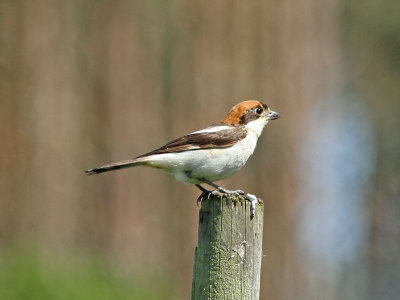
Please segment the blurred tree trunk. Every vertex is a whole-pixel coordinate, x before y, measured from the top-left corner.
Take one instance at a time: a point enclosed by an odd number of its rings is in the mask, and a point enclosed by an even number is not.
[[[7,177],[6,182],[18,189],[18,201],[21,205],[19,212],[19,227],[22,234],[35,231],[41,236],[68,242],[72,239],[75,227],[70,221],[73,217],[74,196],[77,176],[73,174],[76,169],[79,156],[79,138],[76,138],[80,128],[78,122],[65,122],[79,112],[78,107],[79,98],[74,87],[75,68],[73,44],[74,34],[73,27],[62,27],[62,22],[66,22],[70,7],[66,5],[61,13],[54,5],[50,5],[49,1],[18,2],[2,4],[16,20],[10,19],[10,28],[17,28],[18,34],[14,36],[5,36],[4,39],[13,41],[4,54],[15,58],[6,65],[10,73],[16,73],[12,78],[16,93],[4,99],[10,101],[18,110],[18,115],[10,115],[1,120],[7,124],[9,118],[14,122],[20,122],[14,129],[21,130],[10,138],[16,142],[16,154],[23,154],[14,158],[15,164],[9,171],[18,170],[19,178]],[[23,147],[22,152],[18,152],[18,144]],[[63,142],[58,141],[60,136],[64,137]]]
[[[0,5],[2,13],[0,20],[0,55],[1,59],[0,80],[0,137],[2,141],[2,153],[0,157],[0,203],[1,207],[0,212],[0,218],[2,221],[0,225],[0,239],[5,241],[11,238],[17,233],[20,221],[19,217],[22,213],[24,208],[24,199],[29,178],[25,175],[28,169],[32,144],[29,139],[28,133],[24,130],[26,127],[24,120],[27,113],[22,107],[29,106],[28,101],[22,102],[21,99],[24,93],[23,89],[24,83],[21,77],[21,73],[24,67],[20,58],[23,47],[23,41],[20,37],[22,36],[24,19],[22,16],[23,7],[19,3],[13,6],[7,5],[3,1]],[[16,38],[9,38],[12,36]]]
[[[376,128],[377,161],[376,166],[375,183],[371,190],[370,246],[367,264],[369,269],[368,299],[396,299],[400,293],[400,286],[396,283],[400,282],[400,257],[400,233],[399,229],[400,211],[399,197],[400,193],[400,136],[398,132],[400,125],[400,90],[399,86],[400,78],[399,42],[400,28],[398,3],[388,2],[384,5],[376,6],[376,2],[367,0],[361,8],[357,1],[349,1],[344,5],[342,14],[344,27],[343,34],[349,63],[352,68],[348,70],[352,80],[352,87],[358,91],[368,102],[372,110]]]

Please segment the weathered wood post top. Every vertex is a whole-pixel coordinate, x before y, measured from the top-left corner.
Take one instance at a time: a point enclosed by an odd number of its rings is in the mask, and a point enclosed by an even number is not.
[[[263,220],[263,203],[257,200],[255,216],[251,218],[250,202],[243,196],[226,194],[216,195],[211,194],[209,198],[204,199],[199,214],[199,222],[198,245],[195,251],[195,259],[192,288],[192,300],[216,299],[259,299],[262,250]]]

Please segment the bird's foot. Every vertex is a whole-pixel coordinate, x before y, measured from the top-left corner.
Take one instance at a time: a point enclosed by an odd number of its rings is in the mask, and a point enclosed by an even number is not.
[[[217,196],[215,195],[221,196],[222,194],[239,195],[244,195],[244,192],[241,190],[229,190],[222,187],[219,187],[215,190],[210,191],[203,188],[202,191],[202,192],[196,201],[197,206],[200,207],[203,200],[204,199],[209,199],[211,195]]]
[[[231,194],[240,195],[244,195],[244,192],[241,190],[230,190],[220,187],[218,189],[211,191],[202,188],[202,192],[200,195],[197,199],[196,203],[198,207],[200,207],[203,200],[204,199],[209,199],[211,195]],[[245,199],[250,202],[250,219],[253,219],[256,213],[256,206],[258,202],[263,202],[254,195],[249,193],[245,195]]]
[[[231,194],[240,195],[244,195],[244,192],[241,190],[230,190],[222,187],[208,180],[204,179],[200,180],[204,183],[209,185],[217,189],[218,190],[214,191],[213,190],[214,194],[220,192],[218,193]],[[203,191],[206,190],[198,184],[196,186]]]
[[[201,194],[199,196],[196,201],[196,205],[199,207],[201,207],[201,202],[202,204],[203,199],[209,199],[210,197],[210,195],[214,194],[215,190],[211,191],[204,189],[203,189]]]
[[[201,207],[201,204],[203,200],[207,193],[208,195],[209,191],[202,191],[202,192],[197,199],[196,202],[197,207]]]
[[[250,219],[253,219],[256,213],[256,206],[258,202],[258,200],[256,196],[252,194],[246,194],[245,199],[250,202]]]
[[[217,190],[222,193],[229,194],[244,195],[244,192],[241,190],[232,190],[226,189],[222,187],[218,187],[218,189]]]

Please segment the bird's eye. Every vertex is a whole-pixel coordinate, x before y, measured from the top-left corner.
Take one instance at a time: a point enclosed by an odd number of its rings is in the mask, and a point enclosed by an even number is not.
[[[256,109],[256,113],[258,114],[262,114],[263,110],[263,109],[259,107],[259,108]]]

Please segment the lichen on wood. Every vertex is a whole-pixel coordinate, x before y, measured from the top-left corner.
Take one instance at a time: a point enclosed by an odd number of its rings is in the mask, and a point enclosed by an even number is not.
[[[263,212],[263,206],[261,202],[257,204],[255,217],[250,218],[250,204],[244,196],[222,194],[220,195],[212,195],[203,201],[199,214],[199,228],[198,245],[195,251],[195,261],[192,288],[192,300],[217,299],[259,299],[262,250]]]

